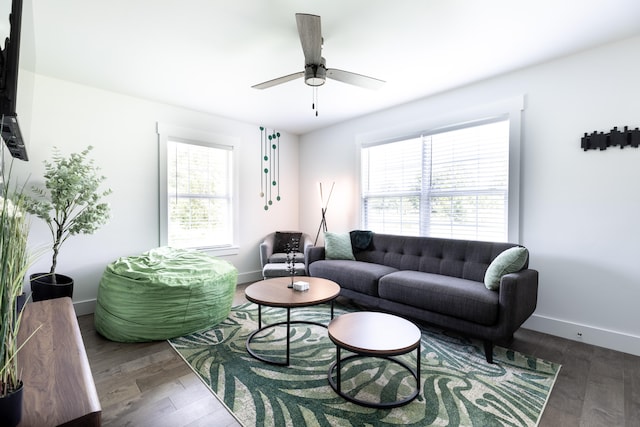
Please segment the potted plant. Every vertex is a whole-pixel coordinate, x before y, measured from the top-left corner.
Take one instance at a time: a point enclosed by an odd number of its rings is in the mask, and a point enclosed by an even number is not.
[[[29,204],[28,211],[47,223],[52,237],[52,263],[48,273],[35,273],[30,276],[31,280],[32,298],[36,301],[73,295],[73,278],[56,273],[57,260],[61,246],[69,237],[78,234],[91,234],[107,222],[110,216],[110,209],[108,204],[102,201],[103,197],[111,193],[111,189],[101,190],[100,185],[106,178],[99,174],[99,169],[88,155],[94,147],[90,146],[80,153],[73,153],[67,157],[63,157],[55,146],[52,161],[45,160],[45,188],[34,187],[36,197]]]
[[[23,282],[30,260],[27,250],[27,242],[29,225],[26,219],[26,210],[27,200],[21,189],[11,188],[7,178],[6,182],[0,180],[0,314],[1,318],[0,333],[0,419],[3,425],[15,426],[20,422],[22,410],[22,402],[23,384],[20,377],[17,355],[21,347],[18,342],[18,333],[21,317],[21,312],[17,306],[18,297],[23,294]]]

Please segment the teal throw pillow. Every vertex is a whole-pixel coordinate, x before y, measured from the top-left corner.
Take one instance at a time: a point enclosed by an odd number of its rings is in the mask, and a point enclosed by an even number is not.
[[[324,236],[325,252],[325,259],[342,260],[355,260],[352,249],[351,240],[349,233],[339,233],[325,232]]]
[[[528,257],[528,250],[523,247],[512,247],[499,254],[492,262],[489,266],[485,274],[484,283],[488,289],[497,291],[499,288],[501,279],[503,275],[520,271],[524,266]]]

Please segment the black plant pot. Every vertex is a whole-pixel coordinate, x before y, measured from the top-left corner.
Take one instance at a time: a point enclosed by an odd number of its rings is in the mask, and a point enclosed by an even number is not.
[[[24,307],[27,301],[27,296],[24,292],[17,296],[16,301],[16,313],[20,313]]]
[[[35,273],[30,276],[30,280],[32,293],[32,298],[33,302],[64,297],[73,297],[73,287],[74,283],[72,278],[61,274],[55,274],[56,281],[54,285],[53,275],[46,273]]]
[[[0,421],[2,426],[15,427],[21,422],[22,410],[23,393],[24,387],[21,381],[18,389],[10,393],[4,397],[0,397]]]

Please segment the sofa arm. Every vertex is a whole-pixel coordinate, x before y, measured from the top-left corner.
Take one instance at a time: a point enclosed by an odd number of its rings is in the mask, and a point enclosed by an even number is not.
[[[538,287],[538,270],[526,269],[515,273],[508,274],[502,277],[499,290],[500,322],[504,331],[510,336],[528,319],[535,310],[537,305]]]
[[[322,246],[311,246],[306,248],[305,253],[305,263],[308,269],[310,264],[316,261],[325,259],[325,248]]]

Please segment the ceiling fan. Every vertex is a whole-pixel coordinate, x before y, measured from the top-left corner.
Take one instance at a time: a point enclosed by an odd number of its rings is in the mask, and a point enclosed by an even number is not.
[[[299,35],[305,60],[305,65],[304,70],[296,73],[284,76],[257,84],[251,87],[257,89],[265,89],[303,77],[307,85],[314,87],[322,86],[327,78],[333,79],[345,83],[371,89],[379,89],[385,82],[375,78],[351,72],[337,69],[327,69],[325,60],[321,53],[323,41],[321,30],[320,16],[309,14],[297,13],[296,18]]]

